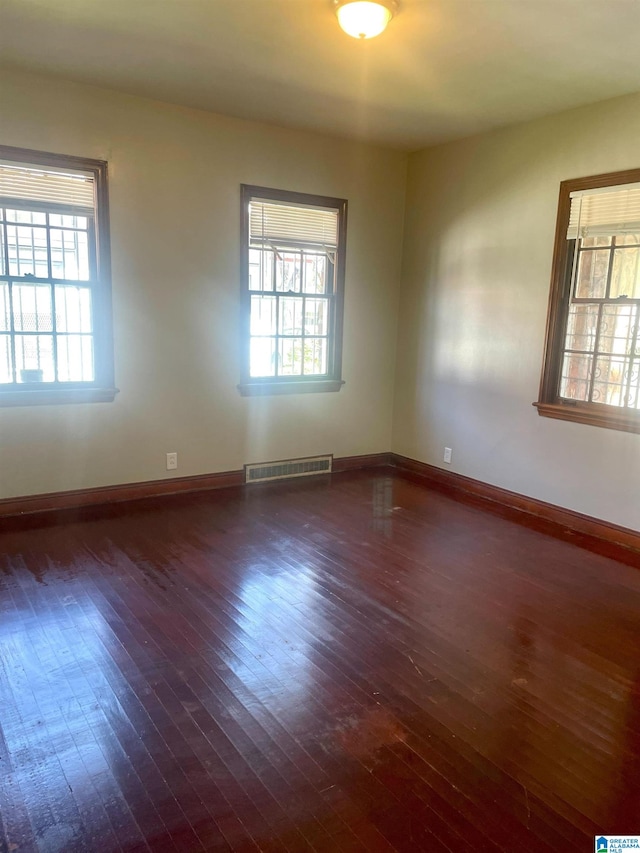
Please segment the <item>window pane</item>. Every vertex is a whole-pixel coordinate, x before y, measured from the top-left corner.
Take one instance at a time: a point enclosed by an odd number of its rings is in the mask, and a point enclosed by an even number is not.
[[[563,362],[560,386],[560,396],[565,398],[586,401],[588,396],[592,364],[592,357],[588,356],[565,353]]]
[[[305,302],[305,313],[304,322],[306,335],[326,335],[328,332],[328,301],[325,299],[311,299],[307,298]]]
[[[9,288],[8,284],[4,283],[0,283],[0,331],[10,331],[10,311]]]
[[[82,230],[87,230],[88,224],[87,216],[64,215],[51,213],[49,216],[49,224],[53,227],[76,228]]]
[[[640,409],[640,363],[635,359],[631,364],[630,368],[631,374],[629,392],[629,397],[627,403],[628,407],[636,409]]]
[[[7,236],[10,274],[18,276],[33,275],[40,277],[48,277],[47,233],[46,228],[11,225],[7,225]]]
[[[324,338],[306,338],[304,341],[304,374],[325,374],[327,371],[327,340]]]
[[[276,333],[276,298],[269,296],[251,296],[251,312],[250,325],[251,335],[272,335]]]
[[[616,305],[604,304],[602,310],[602,316],[598,348],[599,352],[618,354],[629,354],[630,352],[636,318],[636,305]]]
[[[92,333],[91,298],[91,291],[85,287],[58,285],[55,289],[56,321],[57,332]]]
[[[53,382],[54,377],[53,336],[49,335],[15,335],[15,345],[17,376],[17,381],[22,383],[31,382]]]
[[[287,338],[279,340],[279,372],[283,375],[302,375],[302,338]]]
[[[6,221],[11,222],[25,224],[42,225],[46,225],[46,213],[40,212],[16,209],[6,209]]]
[[[631,298],[638,298],[640,294],[639,267],[640,255],[640,247],[615,249],[611,281],[610,296],[614,298],[625,295]]]
[[[596,361],[594,385],[592,398],[592,402],[616,406],[623,406],[625,400],[626,384],[630,367],[630,359],[615,357],[598,357]]]
[[[301,257],[300,253],[296,253],[279,251],[276,257],[276,290],[284,292],[300,292],[301,288]]]
[[[84,231],[50,229],[52,273],[53,277],[70,280],[89,280],[88,234]]]
[[[11,340],[9,335],[0,335],[0,383],[4,384],[13,382],[11,351]]]
[[[609,250],[591,250],[579,252],[578,271],[576,279],[576,298],[604,298],[606,294],[606,286],[610,254]]]
[[[308,293],[326,293],[326,269],[327,267],[325,254],[319,255],[305,254],[304,273],[304,290]]]
[[[93,338],[89,335],[58,335],[57,340],[58,380],[63,382],[68,381],[93,381],[95,377],[94,372],[93,345]]]
[[[275,376],[275,371],[276,355],[275,338],[252,338],[250,342],[250,377]]]
[[[597,237],[593,237],[583,238],[581,241],[581,246],[585,248],[592,247],[597,247],[610,246],[611,242],[611,236],[599,236]]]
[[[571,350],[594,351],[599,311],[598,305],[581,305],[571,304],[569,310],[565,348]]]
[[[273,291],[274,287],[274,251],[262,251],[262,288],[266,291]]]
[[[0,275],[6,275],[7,273],[5,262],[5,241],[4,226],[0,223]],[[0,220],[1,218],[2,211],[0,208]]]
[[[280,297],[279,333],[283,335],[302,335],[303,311],[303,300],[298,297]]]
[[[53,327],[51,299],[51,289],[49,285],[14,283],[12,289],[14,326],[16,331],[51,331]]]
[[[252,249],[249,252],[249,265],[248,269],[249,275],[249,290],[262,290],[261,277],[261,259],[262,253],[260,250]]]
[[[615,237],[615,242],[617,246],[628,245],[635,245],[640,244],[640,234],[627,234],[625,235],[620,235]]]
[[[274,287],[273,274],[274,252],[271,250],[249,249],[249,289],[256,290],[273,291]]]

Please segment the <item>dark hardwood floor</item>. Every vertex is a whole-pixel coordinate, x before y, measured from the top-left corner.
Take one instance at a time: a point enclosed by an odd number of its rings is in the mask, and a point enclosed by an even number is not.
[[[3,853],[97,851],[448,851],[592,851],[594,834],[640,833],[640,571],[427,489],[386,470],[142,502],[94,511],[82,518],[0,531],[0,849]]]

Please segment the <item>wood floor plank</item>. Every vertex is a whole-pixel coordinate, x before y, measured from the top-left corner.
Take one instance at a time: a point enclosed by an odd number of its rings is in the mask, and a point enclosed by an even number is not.
[[[206,851],[327,851],[429,851],[527,853],[591,850],[595,834],[640,833],[640,574],[631,559],[622,564],[431,490],[395,471],[381,469],[91,509],[74,520],[3,524],[0,533],[0,853],[202,853]]]

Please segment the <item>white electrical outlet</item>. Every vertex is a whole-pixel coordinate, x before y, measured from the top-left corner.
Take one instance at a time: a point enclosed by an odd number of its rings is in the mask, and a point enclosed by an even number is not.
[[[445,463],[449,463],[449,465],[452,461],[452,449],[448,447],[444,447],[444,455],[443,459]]]
[[[166,470],[176,470],[178,467],[178,456],[177,452],[171,452],[166,454]]]

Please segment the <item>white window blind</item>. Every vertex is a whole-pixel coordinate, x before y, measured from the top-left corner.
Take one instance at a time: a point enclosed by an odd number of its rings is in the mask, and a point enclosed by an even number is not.
[[[0,162],[0,205],[9,206],[16,203],[22,206],[29,203],[35,206],[51,204],[58,204],[91,213],[94,208],[95,181],[92,174],[80,172],[73,173],[34,166],[17,166]]]
[[[567,239],[574,239],[587,237],[608,236],[619,234],[640,233],[640,183],[619,186],[605,187],[571,193],[571,208]]]
[[[291,242],[305,244],[313,244],[332,249],[337,248],[338,238],[338,211],[333,209],[310,207],[254,198],[250,203],[249,227],[250,231],[250,243],[254,245],[275,244],[287,244]]]

